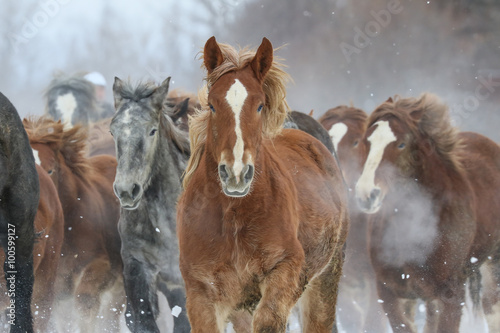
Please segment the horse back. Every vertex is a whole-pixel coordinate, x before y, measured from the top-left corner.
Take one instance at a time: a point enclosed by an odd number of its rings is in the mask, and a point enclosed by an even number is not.
[[[468,179],[472,187],[475,198],[475,210],[477,222],[477,230],[474,242],[472,255],[480,259],[487,255],[488,250],[500,247],[500,221],[498,218],[500,211],[498,204],[500,201],[500,146],[488,138],[476,133],[468,132],[464,132],[459,134],[463,144],[463,165]]]

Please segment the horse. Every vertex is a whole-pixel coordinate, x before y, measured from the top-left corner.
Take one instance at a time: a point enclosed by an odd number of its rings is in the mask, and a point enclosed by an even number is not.
[[[188,117],[195,114],[195,110],[200,108],[201,106],[197,97],[193,94],[188,93],[178,89],[174,89],[168,93],[166,102],[167,112],[170,117],[173,121],[176,126],[186,132],[189,130],[189,124]]]
[[[114,293],[107,309],[119,309],[109,314],[112,318],[109,322],[109,326],[116,326],[124,295],[119,293],[120,285],[123,290],[121,274],[122,264],[120,253],[121,244],[117,228],[119,216],[119,204],[113,193],[113,181],[115,176],[117,163],[115,157],[104,155],[86,158],[87,133],[79,124],[67,130],[61,122],[44,116],[23,120],[33,151],[37,154],[40,164],[49,175],[56,186],[63,209],[65,232],[56,284],[57,288],[56,293],[59,304],[56,314],[59,325],[66,325],[63,331],[73,331],[77,328],[66,326],[75,324],[83,332],[101,331],[108,321],[97,323],[97,316],[102,303],[101,297],[106,293]],[[75,301],[78,317],[68,321],[67,316],[77,316],[67,312],[73,307],[67,304]]]
[[[100,154],[110,155],[116,157],[115,143],[110,131],[111,118],[106,118],[94,123],[89,126],[88,145],[88,155],[91,156],[102,155]]]
[[[346,243],[346,256],[343,268],[343,277],[340,281],[338,307],[342,311],[338,312],[340,324],[348,332],[386,332],[386,319],[379,302],[375,282],[375,277],[368,252],[367,239],[368,226],[367,215],[360,211],[357,207],[353,190],[356,182],[361,173],[362,159],[365,149],[362,139],[366,129],[367,115],[363,110],[350,106],[340,105],[325,112],[317,121],[329,132],[329,138],[337,154],[341,168],[349,189],[349,202],[350,228]]]
[[[100,115],[101,111],[97,99],[95,92],[94,85],[79,74],[70,75],[59,73],[54,76],[45,91],[46,105],[45,113],[50,116],[55,120],[61,120],[68,128],[77,124],[80,124],[85,127],[94,122],[100,119]]]
[[[118,161],[117,171],[113,187],[121,205],[119,231],[122,243],[123,273],[127,298],[126,321],[128,328],[133,332],[159,332],[158,324],[154,321],[159,318],[158,291],[163,293],[174,315],[173,322],[175,332],[191,332],[185,309],[185,294],[184,285],[179,268],[179,253],[176,235],[176,207],[177,199],[182,189],[181,176],[185,168],[190,152],[187,133],[176,128],[165,107],[170,77],[158,86],[151,82],[134,85],[115,78],[113,89],[116,111],[111,123],[110,128],[115,141]]]
[[[63,214],[57,191],[47,172],[38,165],[36,165],[40,191],[40,197],[38,206],[34,221],[35,241],[33,251],[33,263],[34,279],[32,303],[32,313],[34,313],[34,330],[38,332],[47,332],[51,318],[54,298],[54,291],[55,287],[54,282],[61,253],[61,246],[63,241],[64,231],[64,223]],[[8,309],[7,298],[1,309]],[[1,262],[5,261],[5,256],[0,254]],[[3,276],[3,266],[0,270]],[[0,287],[0,293],[3,294],[3,292]],[[38,159],[35,154],[35,161]]]
[[[363,141],[367,148],[364,158],[364,167],[355,189],[359,207],[370,215],[370,254],[377,281],[378,294],[393,330],[399,332],[417,332],[411,317],[413,309],[402,306],[401,300],[421,299],[428,305],[425,332],[458,333],[462,309],[465,303],[465,287],[467,280],[475,310],[480,308],[480,266],[484,263],[498,271],[500,240],[500,226],[498,206],[500,199],[500,147],[489,139],[476,133],[460,132],[451,125],[447,106],[434,95],[427,93],[417,98],[390,98],[382,104],[370,115]],[[496,284],[500,283],[500,276],[495,274]],[[490,332],[498,331],[498,327],[490,327]],[[495,303],[489,306],[494,309]]]
[[[0,242],[5,254],[3,267],[6,281],[5,290],[10,299],[7,316],[11,327],[10,332],[33,332],[33,319],[31,309],[31,301],[33,290],[33,250],[35,238],[34,223],[38,205],[40,192],[39,183],[34,157],[29,145],[28,138],[16,109],[5,95],[0,93],[0,229]]]
[[[330,137],[328,133],[323,126],[310,115],[297,111],[291,111],[287,119],[284,124],[284,128],[293,128],[301,130],[311,135],[323,143],[332,154],[335,154],[335,150]]]
[[[288,112],[285,86],[288,76],[274,57],[271,41],[264,37],[257,51],[237,50],[227,44],[218,44],[213,36],[204,45],[203,62],[207,72],[207,86],[201,89],[208,91],[203,110],[190,121],[191,156],[183,180],[184,190],[178,202],[177,226],[180,254],[180,267],[186,287],[186,307],[193,332],[223,332],[227,321],[231,320],[236,331],[246,332],[251,329],[255,332],[285,332],[288,317],[292,308],[300,300],[304,332],[335,332],[335,306],[343,259],[343,247],[348,227],[345,188],[335,159],[322,143],[308,134],[294,129],[281,129]],[[250,325],[237,325],[247,319]]]

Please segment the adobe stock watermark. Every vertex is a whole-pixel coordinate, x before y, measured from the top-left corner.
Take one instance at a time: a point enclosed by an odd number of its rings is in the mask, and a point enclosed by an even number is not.
[[[61,7],[67,4],[72,0],[43,0],[39,2],[37,10],[33,15],[24,18],[24,22],[21,28],[18,32],[8,32],[8,38],[15,53],[19,52],[21,45],[26,45],[31,40],[38,35],[39,31],[47,25],[53,17],[55,17],[60,11]]]
[[[15,302],[16,290],[16,259],[15,232],[16,234],[15,225],[8,223],[7,230],[8,228],[7,239],[6,264],[4,267],[6,268],[5,275],[7,283],[7,295],[10,299],[10,301],[6,311],[7,320],[10,325],[15,326],[16,316],[16,306]]]
[[[471,114],[479,108],[480,103],[488,99],[500,86],[500,70],[497,70],[495,76],[490,72],[486,77],[480,74],[477,78],[478,83],[473,93],[466,95],[462,102],[454,105],[449,109],[452,116],[459,116],[457,117],[453,117],[454,126],[460,126],[464,119],[468,119]]]
[[[355,34],[353,38],[353,45],[342,41],[339,45],[344,56],[349,64],[350,63],[354,54],[359,54],[362,50],[372,43],[371,37],[372,39],[379,35],[383,28],[386,28],[390,23],[392,19],[392,15],[397,15],[403,11],[403,7],[399,0],[390,0],[387,4],[387,9],[382,9],[378,11],[371,10],[370,15],[375,19],[366,23],[363,30],[356,26],[354,29]]]

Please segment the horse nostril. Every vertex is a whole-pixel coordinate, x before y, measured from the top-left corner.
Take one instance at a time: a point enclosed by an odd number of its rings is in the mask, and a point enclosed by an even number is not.
[[[139,194],[141,190],[141,189],[140,185],[136,184],[134,184],[132,190],[132,198],[135,199]]]
[[[227,181],[229,177],[225,164],[223,164],[219,166],[219,175],[220,177],[223,182],[227,182]]]
[[[248,165],[247,169],[244,175],[244,182],[246,183],[250,182],[253,178],[254,172],[254,167],[252,165]]]
[[[376,188],[372,190],[370,194],[370,199],[373,201],[380,195],[381,191],[380,189]]]

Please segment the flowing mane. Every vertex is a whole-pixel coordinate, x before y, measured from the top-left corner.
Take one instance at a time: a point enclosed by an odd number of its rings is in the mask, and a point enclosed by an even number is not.
[[[191,156],[188,162],[183,182],[185,188],[198,165],[204,150],[209,113],[207,100],[210,87],[222,76],[230,72],[240,70],[249,65],[257,51],[246,48],[238,50],[227,44],[218,43],[223,55],[223,63],[205,77],[206,84],[198,91],[198,98],[202,109],[196,111],[195,115],[189,118],[189,132],[191,147]],[[286,83],[291,81],[291,77],[283,70],[284,65],[280,62],[283,60],[275,56],[272,65],[264,79],[263,86],[266,102],[262,112],[263,135],[268,138],[272,138],[280,134],[284,123],[288,116],[290,109],[286,101]],[[200,57],[203,58],[203,52]]]
[[[82,126],[78,125],[70,129],[65,130],[61,121],[55,121],[49,117],[45,116],[39,117],[31,117],[23,119],[23,123],[28,134],[30,143],[38,143],[54,145],[59,149],[67,165],[75,174],[84,179],[93,171],[87,157],[87,132]]]
[[[350,119],[361,122],[361,123],[365,122],[367,118],[367,114],[363,111],[359,109],[352,106],[341,105],[334,108],[327,110],[318,120],[319,123],[323,123],[328,121],[333,120],[340,122]]]
[[[395,95],[394,100],[390,98],[382,104],[370,115],[368,123],[368,128],[383,117],[392,116],[406,123],[410,128],[411,133],[416,137],[421,137],[430,139],[436,153],[450,166],[456,170],[462,169],[462,164],[458,154],[462,148],[462,143],[458,135],[459,130],[451,125],[448,106],[439,99],[436,95],[429,93],[424,93],[418,98],[403,98]],[[415,112],[420,114],[415,118],[410,115]]]

